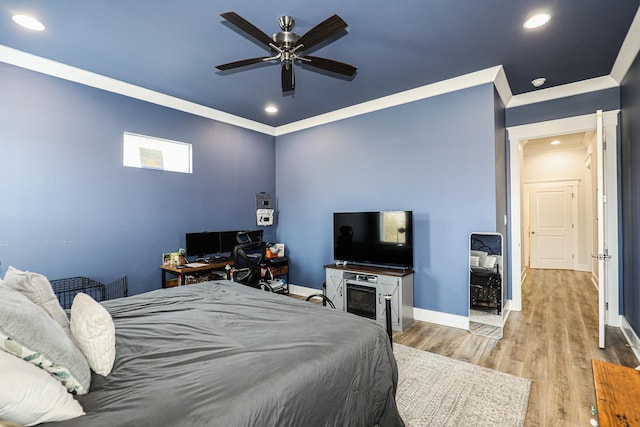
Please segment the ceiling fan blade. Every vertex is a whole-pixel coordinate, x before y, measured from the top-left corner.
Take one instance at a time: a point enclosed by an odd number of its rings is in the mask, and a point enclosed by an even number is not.
[[[224,71],[236,68],[254,64],[264,62],[266,58],[260,57],[252,58],[233,62],[219,65],[216,66],[217,69]]]
[[[284,92],[293,91],[295,87],[294,67],[293,63],[284,63],[283,61],[282,66],[281,76],[282,90]]]
[[[311,56],[304,56],[305,61],[301,63],[328,71],[340,74],[349,76],[353,76],[357,70],[357,67],[341,62],[329,59],[319,57]]]
[[[297,42],[298,45],[302,44],[304,46],[303,50],[309,49],[345,29],[348,25],[345,21],[336,14],[335,14],[317,25],[304,34]]]
[[[253,37],[260,42],[268,47],[272,40],[268,35],[245,19],[239,15],[234,12],[227,12],[220,15],[222,17]]]

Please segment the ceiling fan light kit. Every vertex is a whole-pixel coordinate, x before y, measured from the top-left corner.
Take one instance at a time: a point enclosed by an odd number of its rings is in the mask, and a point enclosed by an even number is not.
[[[258,41],[270,50],[271,56],[253,58],[237,61],[216,66],[217,69],[224,71],[264,62],[277,61],[281,62],[281,83],[283,92],[293,91],[295,87],[294,65],[296,61],[323,70],[347,76],[353,76],[357,70],[357,67],[337,61],[308,55],[304,55],[303,51],[310,49],[341,32],[349,25],[337,15],[333,15],[311,29],[302,36],[292,32],[295,22],[294,18],[287,16],[281,16],[278,20],[281,31],[270,37],[265,33],[243,18],[235,12],[228,12],[220,15],[225,19]]]

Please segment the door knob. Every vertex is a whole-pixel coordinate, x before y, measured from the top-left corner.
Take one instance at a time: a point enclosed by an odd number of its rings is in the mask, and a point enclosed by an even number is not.
[[[535,234],[535,231],[531,231],[530,234],[533,234],[531,235]]]

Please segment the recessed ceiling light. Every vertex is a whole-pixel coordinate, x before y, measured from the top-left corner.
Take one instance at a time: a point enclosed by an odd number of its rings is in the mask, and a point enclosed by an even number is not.
[[[549,143],[552,145],[556,145],[560,144],[560,141],[558,140],[554,140]]]
[[[538,28],[546,24],[551,18],[550,14],[546,13],[542,13],[531,16],[524,22],[523,27],[527,29],[533,29]]]
[[[272,105],[269,105],[265,107],[265,111],[268,113],[273,114],[278,112],[278,108],[276,106]]]
[[[34,18],[30,16],[26,15],[14,15],[12,18],[16,23],[28,29],[36,31],[42,31],[46,28],[41,22]]]
[[[541,78],[537,78],[531,81],[531,84],[535,87],[539,87],[543,85],[546,81],[546,78],[540,77]]]

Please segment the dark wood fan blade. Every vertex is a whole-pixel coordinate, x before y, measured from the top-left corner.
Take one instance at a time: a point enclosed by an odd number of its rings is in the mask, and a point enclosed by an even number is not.
[[[304,45],[303,50],[309,49],[345,29],[348,25],[345,21],[336,14],[335,14],[317,25],[307,32],[298,40],[297,44],[300,45],[300,44]]]
[[[220,15],[222,17],[253,37],[260,42],[264,44],[268,47],[272,41],[270,37],[265,33],[243,18],[239,15],[234,12],[227,12]]]
[[[267,58],[259,57],[257,58],[253,58],[237,61],[216,66],[216,68],[223,71],[232,69],[245,66],[254,64],[262,62]]]
[[[281,80],[282,86],[282,91],[285,92],[294,90],[295,86],[294,66],[293,63],[283,63],[282,66]]]
[[[357,67],[348,64],[333,60],[319,57],[311,56],[305,56],[304,58],[308,60],[301,63],[311,66],[322,69],[328,71],[340,74],[349,76],[353,76],[357,70]]]

